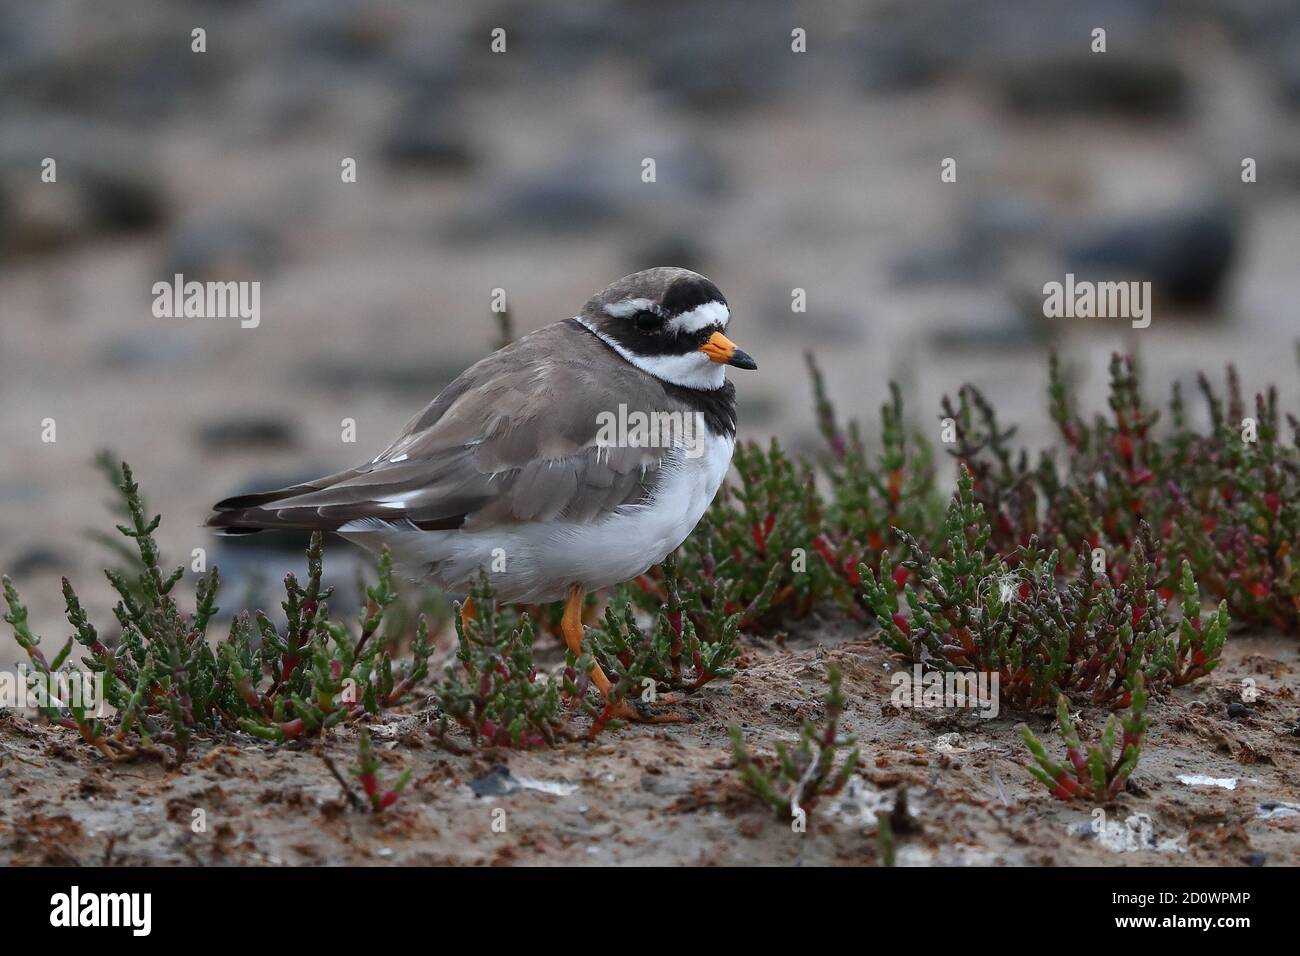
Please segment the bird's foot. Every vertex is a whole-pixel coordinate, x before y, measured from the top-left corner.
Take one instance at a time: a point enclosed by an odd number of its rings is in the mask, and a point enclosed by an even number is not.
[[[611,720],[617,720],[647,724],[684,723],[692,720],[689,716],[676,712],[662,712],[652,711],[645,705],[624,700],[613,702],[607,702],[605,707],[596,718],[588,732],[588,738],[596,738]]]
[[[620,719],[642,723],[684,723],[692,720],[689,716],[676,711],[664,711],[654,710],[645,702],[623,700],[613,705],[615,709],[614,716]],[[676,702],[668,699],[669,695],[662,695],[657,698],[656,705]]]

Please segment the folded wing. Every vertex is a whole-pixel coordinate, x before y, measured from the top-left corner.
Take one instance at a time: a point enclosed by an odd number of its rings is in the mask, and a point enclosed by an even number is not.
[[[598,446],[602,412],[617,415],[620,404],[649,409],[670,401],[656,381],[623,362],[610,362],[602,343],[576,324],[558,323],[525,337],[469,368],[408,424],[399,438],[370,464],[269,493],[230,498],[216,504],[207,525],[235,534],[268,529],[367,530],[386,525],[448,530],[535,521],[589,522],[617,507],[648,499],[664,465],[664,449]]]

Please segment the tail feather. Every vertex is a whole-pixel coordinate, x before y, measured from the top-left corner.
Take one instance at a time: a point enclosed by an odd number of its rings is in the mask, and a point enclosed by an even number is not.
[[[222,535],[244,535],[266,530],[335,531],[369,521],[385,525],[402,523],[418,530],[455,530],[464,525],[468,510],[453,506],[443,509],[422,509],[413,515],[393,506],[391,502],[378,502],[369,497],[348,501],[357,493],[339,494],[339,501],[322,501],[317,492],[322,492],[361,473],[358,468],[334,475],[270,492],[231,497],[218,502],[204,524]]]
[[[214,511],[221,512],[239,511],[258,507],[300,493],[299,489],[307,486],[297,486],[299,487],[265,493],[244,495],[231,497],[218,502],[212,506]]]
[[[235,510],[217,511],[208,518],[204,525],[217,530],[221,534],[249,534],[264,530],[284,530],[335,531],[344,523],[338,517],[321,515],[315,508],[292,508],[277,510],[273,508],[246,508]]]
[[[252,534],[264,530],[337,530],[339,521],[323,517],[310,508],[295,508],[277,509],[269,506],[309,493],[322,490],[357,473],[357,469],[350,469],[332,475],[268,492],[235,496],[221,500],[213,506],[213,514],[205,521],[205,526],[216,529],[219,534],[226,535]]]

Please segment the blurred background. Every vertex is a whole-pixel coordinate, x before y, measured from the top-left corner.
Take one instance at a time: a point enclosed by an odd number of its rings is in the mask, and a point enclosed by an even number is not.
[[[1277,381],[1285,409],[1299,409],[1294,339],[1300,326],[1300,6],[1293,0],[795,2],[791,0],[423,3],[416,0],[0,0],[0,568],[15,578],[49,647],[67,638],[57,578],[71,576],[97,621],[108,619],[105,554],[84,532],[110,528],[108,487],[91,462],[101,447],[129,460],[163,523],[159,536],[173,565],[202,546],[233,580],[221,604],[232,610],[248,583],[302,564],[272,535],[232,550],[199,527],[213,501],[233,493],[319,475],[371,458],[438,389],[497,343],[491,290],[503,288],[519,334],[570,315],[613,278],[654,265],[685,265],[714,278],[732,303],[734,339],[759,359],[761,372],[738,376],[742,436],[813,448],[813,419],[802,351],[816,350],[842,413],[865,417],[872,435],[890,376],[901,380],[913,420],[936,428],[940,397],[968,379],[982,386],[1028,444],[1048,441],[1045,350],[1060,347],[1095,409],[1112,349],[1138,350],[1158,399],[1172,382],[1236,361],[1248,390]],[[1123,319],[1044,319],[1042,285],[1070,272],[1153,282],[1153,324],[1137,332]],[[236,319],[155,318],[152,286],[177,274],[261,282],[261,325],[245,330]],[[0,638],[0,667],[18,659],[6,627]],[[57,160],[57,182],[41,182],[43,158]],[[356,444],[341,441],[342,419],[356,420]],[[206,30],[206,53],[191,52],[193,29]],[[506,53],[490,52],[493,29],[505,30]],[[356,159],[356,183],[341,181],[343,159]],[[793,289],[806,291],[807,312],[791,311]],[[1106,53],[1091,53],[1095,28],[1105,29]],[[1243,159],[1255,160],[1257,182],[1242,182]],[[655,159],[656,182],[642,182],[643,159]],[[56,420],[56,442],[41,441],[45,418]],[[946,158],[955,160],[956,182],[939,177]],[[804,30],[807,52],[792,51],[794,29]]]

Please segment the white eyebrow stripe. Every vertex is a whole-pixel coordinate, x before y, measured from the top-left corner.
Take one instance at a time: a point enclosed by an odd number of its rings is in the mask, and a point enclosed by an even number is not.
[[[641,298],[631,298],[614,303],[605,304],[604,310],[609,316],[618,318],[626,317],[641,311],[660,312],[657,306],[651,299]]]
[[[730,315],[727,305],[721,302],[714,301],[705,303],[672,319],[669,323],[669,327],[676,331],[691,333],[716,325],[726,328]]]

